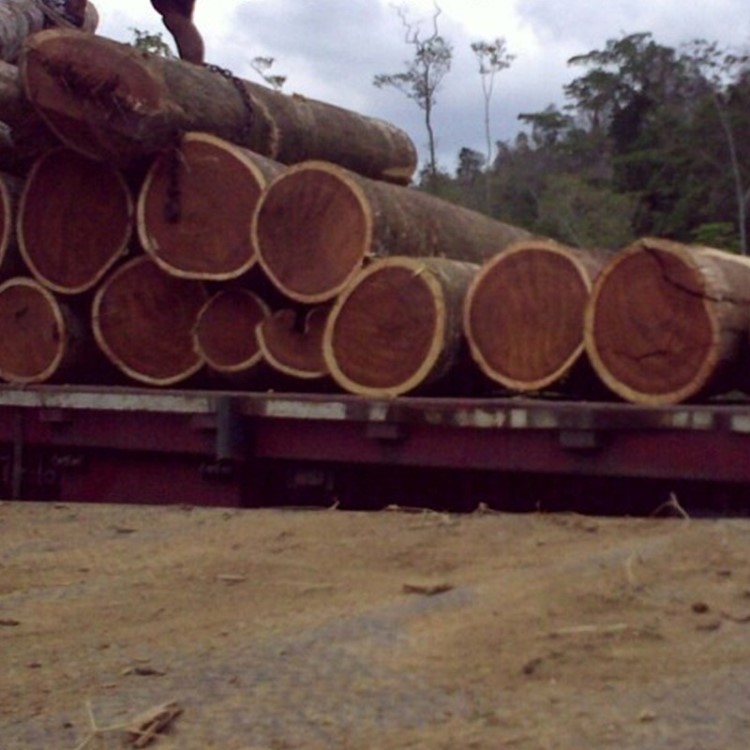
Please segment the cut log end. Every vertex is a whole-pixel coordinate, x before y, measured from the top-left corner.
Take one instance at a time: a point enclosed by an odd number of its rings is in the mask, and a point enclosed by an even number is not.
[[[66,347],[70,334],[67,321],[60,306],[51,293],[32,280],[23,278],[9,279],[0,286],[0,377],[11,383],[41,383],[52,379],[57,373],[66,355]]]
[[[346,172],[331,165],[315,162],[291,168],[271,183],[261,198],[253,223],[253,240],[261,267],[279,290],[291,299],[308,304],[315,304],[332,300],[359,271],[370,246],[372,230],[372,217],[368,203],[357,184]]]
[[[133,379],[152,385],[165,386],[185,381],[202,367],[203,360],[193,347],[193,331],[197,317],[208,297],[201,282],[173,278],[162,272],[150,258],[139,257],[122,266],[103,282],[95,297],[92,312],[94,335],[102,351],[120,370]]]
[[[376,396],[398,396],[409,392],[424,384],[440,355],[446,323],[445,302],[440,284],[428,273],[423,273],[424,261],[405,258],[391,258],[372,265],[341,295],[331,314],[324,340],[325,358],[334,380],[344,389],[354,394]]]
[[[142,113],[160,108],[164,86],[139,63],[143,53],[129,45],[121,45],[91,34],[60,29],[48,29],[28,39],[19,67],[25,92],[37,111],[63,143],[81,153],[97,158],[108,158],[117,163],[126,163],[133,157],[143,152],[129,138],[118,142],[115,135],[107,127],[107,117],[126,118],[129,113]]]
[[[642,240],[624,251],[607,266],[595,284],[586,314],[585,335],[586,347],[596,371],[609,388],[626,400],[647,404],[679,403],[696,395],[704,389],[715,371],[720,354],[718,325],[704,274],[693,256],[679,246],[664,241]]]
[[[584,354],[583,333],[584,313],[591,289],[591,263],[581,252],[546,241],[529,241],[518,243],[485,264],[475,279],[468,293],[464,313],[464,328],[473,358],[483,373],[493,381],[511,390],[526,392],[542,390],[564,378]]]
[[[194,333],[195,348],[211,369],[220,374],[246,373],[256,367],[263,359],[256,335],[257,326],[271,314],[266,304],[255,293],[242,289],[228,288],[219,292],[210,299],[199,313]]]
[[[20,252],[36,279],[51,289],[64,294],[75,294],[91,289],[101,280],[111,266],[127,251],[133,228],[133,199],[129,188],[119,171],[113,167],[90,159],[67,149],[57,149],[38,159],[27,179],[20,201],[18,227]]]
[[[182,140],[180,147],[165,152],[156,159],[150,170],[140,194],[138,206],[138,230],[143,247],[165,271],[179,277],[219,281],[236,278],[250,270],[257,261],[251,241],[250,231],[253,212],[267,181],[281,171],[281,166],[208,134],[190,132]]]
[[[301,321],[299,312],[289,309],[279,310],[263,321],[257,329],[259,343],[265,360],[274,370],[298,380],[315,380],[327,377],[329,373],[323,354],[323,337],[330,310],[330,306],[321,306],[310,309]]]

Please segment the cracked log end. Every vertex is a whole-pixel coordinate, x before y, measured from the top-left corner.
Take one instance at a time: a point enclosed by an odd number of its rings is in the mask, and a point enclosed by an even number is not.
[[[680,403],[706,391],[717,381],[723,369],[736,358],[740,336],[737,326],[742,326],[745,313],[729,300],[737,292],[730,287],[727,275],[722,269],[726,262],[698,249],[650,238],[641,240],[614,257],[595,282],[586,315],[585,338],[586,347],[596,372],[609,388],[624,399],[637,403],[656,405]],[[750,271],[742,269],[745,280]]]
[[[126,123],[135,114],[142,118],[149,113],[157,115],[163,107],[163,85],[142,63],[143,54],[131,46],[117,43],[85,32],[56,29],[49,29],[29,37],[19,63],[19,71],[26,96],[38,113],[62,142],[82,154],[123,164],[141,156],[145,146],[138,141],[138,133],[118,132],[117,123]]]

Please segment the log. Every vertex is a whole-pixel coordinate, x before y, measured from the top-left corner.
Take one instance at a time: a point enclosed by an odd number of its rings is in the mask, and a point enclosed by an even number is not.
[[[257,326],[270,315],[270,309],[259,296],[248,290],[237,287],[229,287],[219,291],[208,300],[199,313],[194,330],[194,348],[206,363],[212,373],[236,385],[248,385],[253,383],[262,372],[263,357],[256,333]]]
[[[750,260],[718,250],[687,246],[661,239],[643,238],[616,255],[596,280],[585,316],[585,344],[594,368],[607,387],[624,399],[638,404],[655,405],[676,404],[731,387],[741,381],[734,370],[746,350],[750,316]]]
[[[395,397],[440,383],[461,361],[461,352],[464,342],[461,323],[463,303],[468,286],[479,269],[477,265],[439,258],[392,257],[375,262],[358,276],[335,303],[325,331],[323,348],[325,360],[333,378],[343,389],[357,395],[380,397]]]
[[[408,184],[417,166],[416,149],[405,133],[387,122],[297,95],[289,96],[227,74],[223,71],[143,53],[130,46],[79,32],[54,29],[39,33],[29,40],[21,57],[20,66],[25,91],[35,107],[62,141],[86,154],[109,160],[131,160],[172,147],[179,132],[205,131],[282,163],[291,164],[314,158],[340,163],[370,177]]]
[[[277,288],[290,299],[307,304],[316,304],[333,300],[357,275],[364,264],[372,258],[390,256],[432,257],[438,256],[480,264],[514,241],[530,237],[528,232],[416,190],[369,180],[329,163],[312,161],[289,168],[272,181],[262,196],[253,221],[253,240],[261,267]]]
[[[290,309],[284,309],[274,312],[260,324],[257,330],[258,340],[264,359],[273,370],[296,381],[319,381],[329,378],[329,373],[323,353],[323,337],[331,306],[325,305],[311,308],[303,313]]]
[[[528,393],[564,385],[573,373],[582,369],[586,360],[583,331],[585,308],[589,298],[593,281],[611,256],[602,252],[586,251],[564,246],[549,240],[535,239],[516,243],[483,265],[467,294],[463,324],[472,358],[487,378],[509,390]]]
[[[51,26],[58,26],[70,28],[77,27],[41,0],[4,0],[0,5],[0,60],[14,63],[18,58],[25,40],[31,35]],[[89,0],[81,29],[92,34],[98,26],[99,16],[95,7]]]
[[[149,385],[166,386],[186,381],[202,368],[203,360],[193,347],[193,331],[198,315],[208,296],[202,283],[173,277],[166,274],[147,256],[139,256],[129,261],[114,271],[99,287],[93,302],[92,317],[94,336],[100,348],[111,362],[130,378]]]
[[[134,201],[130,188],[120,171],[110,165],[94,161],[66,148],[58,148],[44,155],[36,161],[28,177],[20,201],[18,227],[18,236],[21,254],[36,279],[52,290],[62,294],[79,294],[96,286],[112,266],[127,253],[134,228]]]
[[[3,143],[0,152],[0,168],[18,173],[24,173],[28,170],[30,163],[48,150],[59,145],[59,141],[26,98],[20,82],[18,68],[14,65],[0,61],[0,121],[5,126]]]
[[[15,276],[22,275],[25,270],[17,242],[16,224],[19,199],[24,184],[21,179],[12,175],[0,173],[0,282]]]
[[[56,299],[54,295],[34,280],[22,277],[6,280],[0,287],[0,377],[5,381],[16,384],[29,384],[63,380],[82,368],[86,361],[84,354],[87,350],[87,328],[68,306]]]
[[[188,132],[181,141],[179,148],[168,151],[157,157],[147,175],[139,195],[137,214],[138,232],[142,246],[164,271],[179,277],[218,281],[234,279],[251,270],[256,264],[256,255],[250,237],[252,216],[260,196],[268,181],[282,170],[281,165],[209,134]]]

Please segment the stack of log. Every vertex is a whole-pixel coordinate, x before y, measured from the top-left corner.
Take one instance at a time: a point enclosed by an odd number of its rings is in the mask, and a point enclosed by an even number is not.
[[[739,366],[747,348],[750,264],[726,253],[646,238],[617,254],[567,247],[408,187],[418,161],[411,140],[394,125],[304,97],[283,95],[215,69],[149,55],[85,30],[16,28],[26,41],[0,39],[0,49],[21,48],[18,58],[0,65],[0,116],[9,134],[0,152],[0,378],[12,383],[111,382],[113,371],[123,381],[149,385],[311,390],[336,388],[360,395],[391,398],[410,393],[564,393],[594,397],[605,385],[610,394],[642,404],[674,403],[743,384]]]

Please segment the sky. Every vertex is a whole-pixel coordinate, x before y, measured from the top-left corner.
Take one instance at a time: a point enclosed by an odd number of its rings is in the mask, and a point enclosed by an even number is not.
[[[441,169],[454,170],[459,149],[468,147],[485,154],[484,99],[477,61],[470,43],[505,38],[507,51],[515,56],[511,66],[496,75],[490,110],[491,141],[511,141],[520,130],[519,113],[541,111],[550,104],[564,105],[563,86],[582,71],[567,65],[568,58],[604,47],[607,40],[638,32],[651,32],[658,43],[675,47],[699,37],[718,42],[725,47],[750,47],[750,6],[743,0],[457,0],[440,0],[439,31],[453,47],[453,64],[436,96],[434,123]],[[287,76],[284,93],[297,93],[392,122],[410,135],[423,159],[427,151],[427,135],[423,113],[415,103],[393,88],[375,88],[374,75],[403,72],[414,51],[404,40],[404,26],[396,8],[403,8],[409,21],[429,32],[434,12],[434,0],[223,0],[196,0],[194,19],[205,39],[207,62],[227,68],[240,78],[261,81],[251,64],[255,57],[273,57],[272,73]],[[124,42],[133,41],[133,30],[160,32],[171,45],[171,38],[148,0],[92,0],[100,14],[99,34]]]

